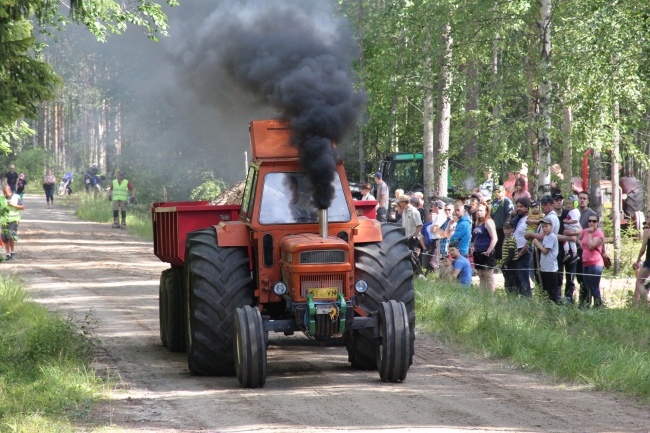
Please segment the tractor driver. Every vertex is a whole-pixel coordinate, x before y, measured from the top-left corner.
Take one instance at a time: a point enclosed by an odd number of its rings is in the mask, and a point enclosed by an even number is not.
[[[312,196],[300,191],[298,179],[293,175],[286,175],[284,181],[284,185],[288,188],[290,196],[289,207],[293,222],[315,222],[318,218],[318,212],[313,203]]]

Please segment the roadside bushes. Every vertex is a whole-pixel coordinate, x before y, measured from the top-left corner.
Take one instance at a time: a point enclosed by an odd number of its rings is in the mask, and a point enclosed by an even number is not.
[[[474,288],[462,288],[456,285],[416,280],[417,322],[420,330],[434,335],[458,347],[484,356],[508,359],[521,368],[539,370],[559,380],[566,380],[600,389],[618,391],[645,399],[650,399],[650,314],[643,308],[579,309],[573,306],[557,306],[538,298],[519,298],[498,290],[494,296]]]
[[[80,323],[70,318],[64,318],[48,312],[46,308],[30,301],[19,277],[0,277],[0,421],[0,432],[21,431],[48,432],[74,430],[71,423],[74,418],[88,411],[93,401],[98,398],[102,390],[102,382],[89,368],[92,353],[98,340],[92,337],[94,324],[90,314]]]

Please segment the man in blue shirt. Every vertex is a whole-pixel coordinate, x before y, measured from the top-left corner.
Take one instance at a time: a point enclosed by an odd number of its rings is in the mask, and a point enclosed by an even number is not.
[[[454,261],[453,266],[454,269],[453,274],[463,286],[470,286],[472,281],[472,270],[471,265],[469,261],[466,257],[462,256],[458,247],[455,243],[449,243],[448,250]]]
[[[455,216],[458,221],[454,232],[449,240],[450,244],[456,242],[461,255],[468,258],[470,245],[472,222],[465,213],[465,207],[458,202],[454,207]]]

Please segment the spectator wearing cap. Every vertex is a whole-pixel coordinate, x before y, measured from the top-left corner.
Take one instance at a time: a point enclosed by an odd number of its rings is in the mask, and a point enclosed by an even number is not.
[[[466,214],[464,205],[461,203],[456,203],[454,206],[454,215],[456,224],[455,229],[449,237],[450,229],[448,226],[447,231],[449,242],[456,242],[461,255],[466,257],[469,255],[469,251],[472,233],[472,222]]]
[[[119,219],[119,212],[121,211],[122,222],[121,227],[126,229],[126,213],[129,197],[129,191],[131,191],[131,197],[134,198],[136,192],[134,186],[129,181],[124,178],[124,172],[120,171],[118,174],[118,178],[113,180],[113,181],[109,187],[109,191],[108,193],[111,198],[113,210],[113,217],[114,219],[112,227],[115,228],[120,228]]]
[[[456,222],[453,217],[454,217],[454,205],[448,203],[444,205],[444,221],[440,227],[437,231],[440,237],[440,253],[441,257],[446,257],[448,253],[447,246],[448,248],[449,239],[455,230]]]
[[[374,179],[377,185],[377,192],[376,190],[378,205],[380,206],[377,208],[376,217],[377,221],[382,222],[387,222],[388,207],[389,197],[388,187],[382,179],[382,175],[379,171],[374,174]]]
[[[409,201],[414,208],[416,208],[419,213],[420,213],[421,219],[423,222],[427,220],[427,217],[426,212],[423,206],[423,200],[415,194],[414,194],[410,197]]]
[[[502,247],[505,237],[503,228],[505,223],[509,220],[510,214],[515,210],[511,200],[505,196],[505,188],[501,187],[497,187],[495,191],[496,197],[492,203],[490,215],[495,225],[498,240],[495,249],[496,257],[501,257],[502,253]]]
[[[560,300],[560,292],[557,286],[557,272],[558,268],[557,255],[559,249],[557,236],[553,232],[553,219],[547,216],[540,221],[542,239],[533,238],[533,245],[540,251],[539,266],[540,280],[542,289],[546,296],[554,303],[559,304]]]
[[[418,275],[421,274],[420,262],[418,257],[419,253],[419,238],[421,229],[423,224],[419,213],[415,207],[411,204],[410,199],[407,195],[402,195],[398,200],[398,204],[402,210],[402,226],[404,229],[408,241],[409,249],[415,252],[414,263],[414,269]]]
[[[363,183],[360,188],[362,196],[361,201],[375,200],[375,198],[371,193],[370,195],[371,185],[368,183]]]
[[[514,227],[512,222],[506,221],[503,226],[503,230],[505,234],[502,248],[502,252],[500,257],[502,261],[501,269],[504,277],[504,288],[509,293],[517,293],[519,289],[520,284],[517,272],[517,253],[518,251],[514,234]]]

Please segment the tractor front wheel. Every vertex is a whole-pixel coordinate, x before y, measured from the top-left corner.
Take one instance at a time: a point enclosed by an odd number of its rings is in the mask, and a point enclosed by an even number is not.
[[[403,381],[406,377],[410,363],[410,346],[409,342],[410,336],[408,316],[404,303],[392,300],[388,302],[383,302],[379,310],[379,332],[381,339],[381,344],[378,348],[377,353],[377,367],[382,381],[397,382]]]
[[[259,309],[251,306],[246,306],[237,309],[234,318],[234,352],[236,375],[242,387],[249,388],[254,388],[263,387],[265,383],[267,372],[267,362],[266,341],[263,323]]]

